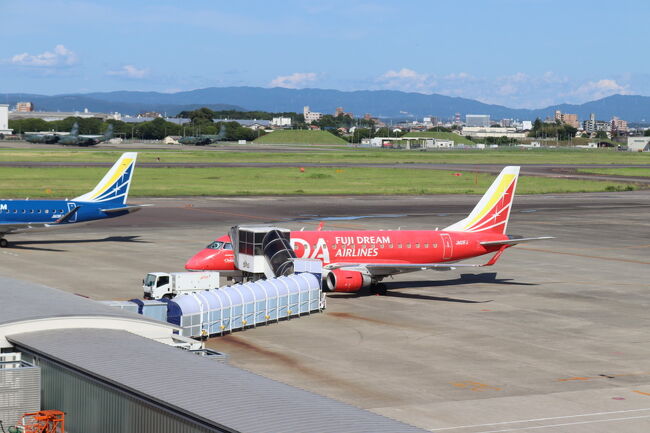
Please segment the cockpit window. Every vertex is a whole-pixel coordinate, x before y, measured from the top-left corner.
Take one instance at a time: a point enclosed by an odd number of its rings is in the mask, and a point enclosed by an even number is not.
[[[231,250],[233,249],[232,244],[233,243],[227,242],[229,243],[225,243],[223,249],[227,250]]]
[[[215,241],[211,243],[205,248],[212,249],[213,249],[217,250],[222,248],[224,243],[220,241]]]

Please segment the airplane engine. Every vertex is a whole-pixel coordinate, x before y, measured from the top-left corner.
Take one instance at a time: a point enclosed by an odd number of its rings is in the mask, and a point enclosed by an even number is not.
[[[348,271],[339,269],[335,269],[327,274],[326,281],[326,286],[329,291],[340,292],[356,292],[371,285],[371,278],[357,271]]]

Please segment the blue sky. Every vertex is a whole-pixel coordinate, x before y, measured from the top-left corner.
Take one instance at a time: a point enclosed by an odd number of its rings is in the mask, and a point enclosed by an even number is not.
[[[0,92],[21,92],[47,94],[123,90],[175,92],[213,86],[312,87],[344,90],[389,89],[460,96],[508,106],[534,108],[562,102],[579,103],[617,93],[650,95],[650,57],[646,52],[650,36],[650,1],[497,0],[429,1],[238,1],[205,0],[173,1],[76,1],[46,0],[26,1],[0,0],[0,13],[4,43],[0,45]]]

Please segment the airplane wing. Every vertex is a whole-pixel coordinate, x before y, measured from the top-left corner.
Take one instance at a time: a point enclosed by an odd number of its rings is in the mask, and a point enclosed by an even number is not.
[[[22,232],[27,231],[33,229],[50,227],[57,224],[55,223],[45,223],[40,222],[36,223],[0,223],[0,235],[5,235],[5,234]]]
[[[447,271],[459,268],[473,268],[491,266],[495,264],[502,254],[510,245],[505,244],[501,247],[488,262],[481,264],[451,263],[422,263],[418,264],[406,263],[333,263],[323,267],[330,270],[341,269],[352,271],[357,271],[370,276],[383,276],[427,270]]]

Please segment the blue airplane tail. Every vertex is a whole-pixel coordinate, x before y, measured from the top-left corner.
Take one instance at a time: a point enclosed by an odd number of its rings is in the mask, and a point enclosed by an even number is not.
[[[84,194],[73,199],[73,201],[96,203],[115,205],[122,205],[126,204],[130,185],[135,166],[137,156],[137,152],[127,152],[122,155],[92,191]]]

